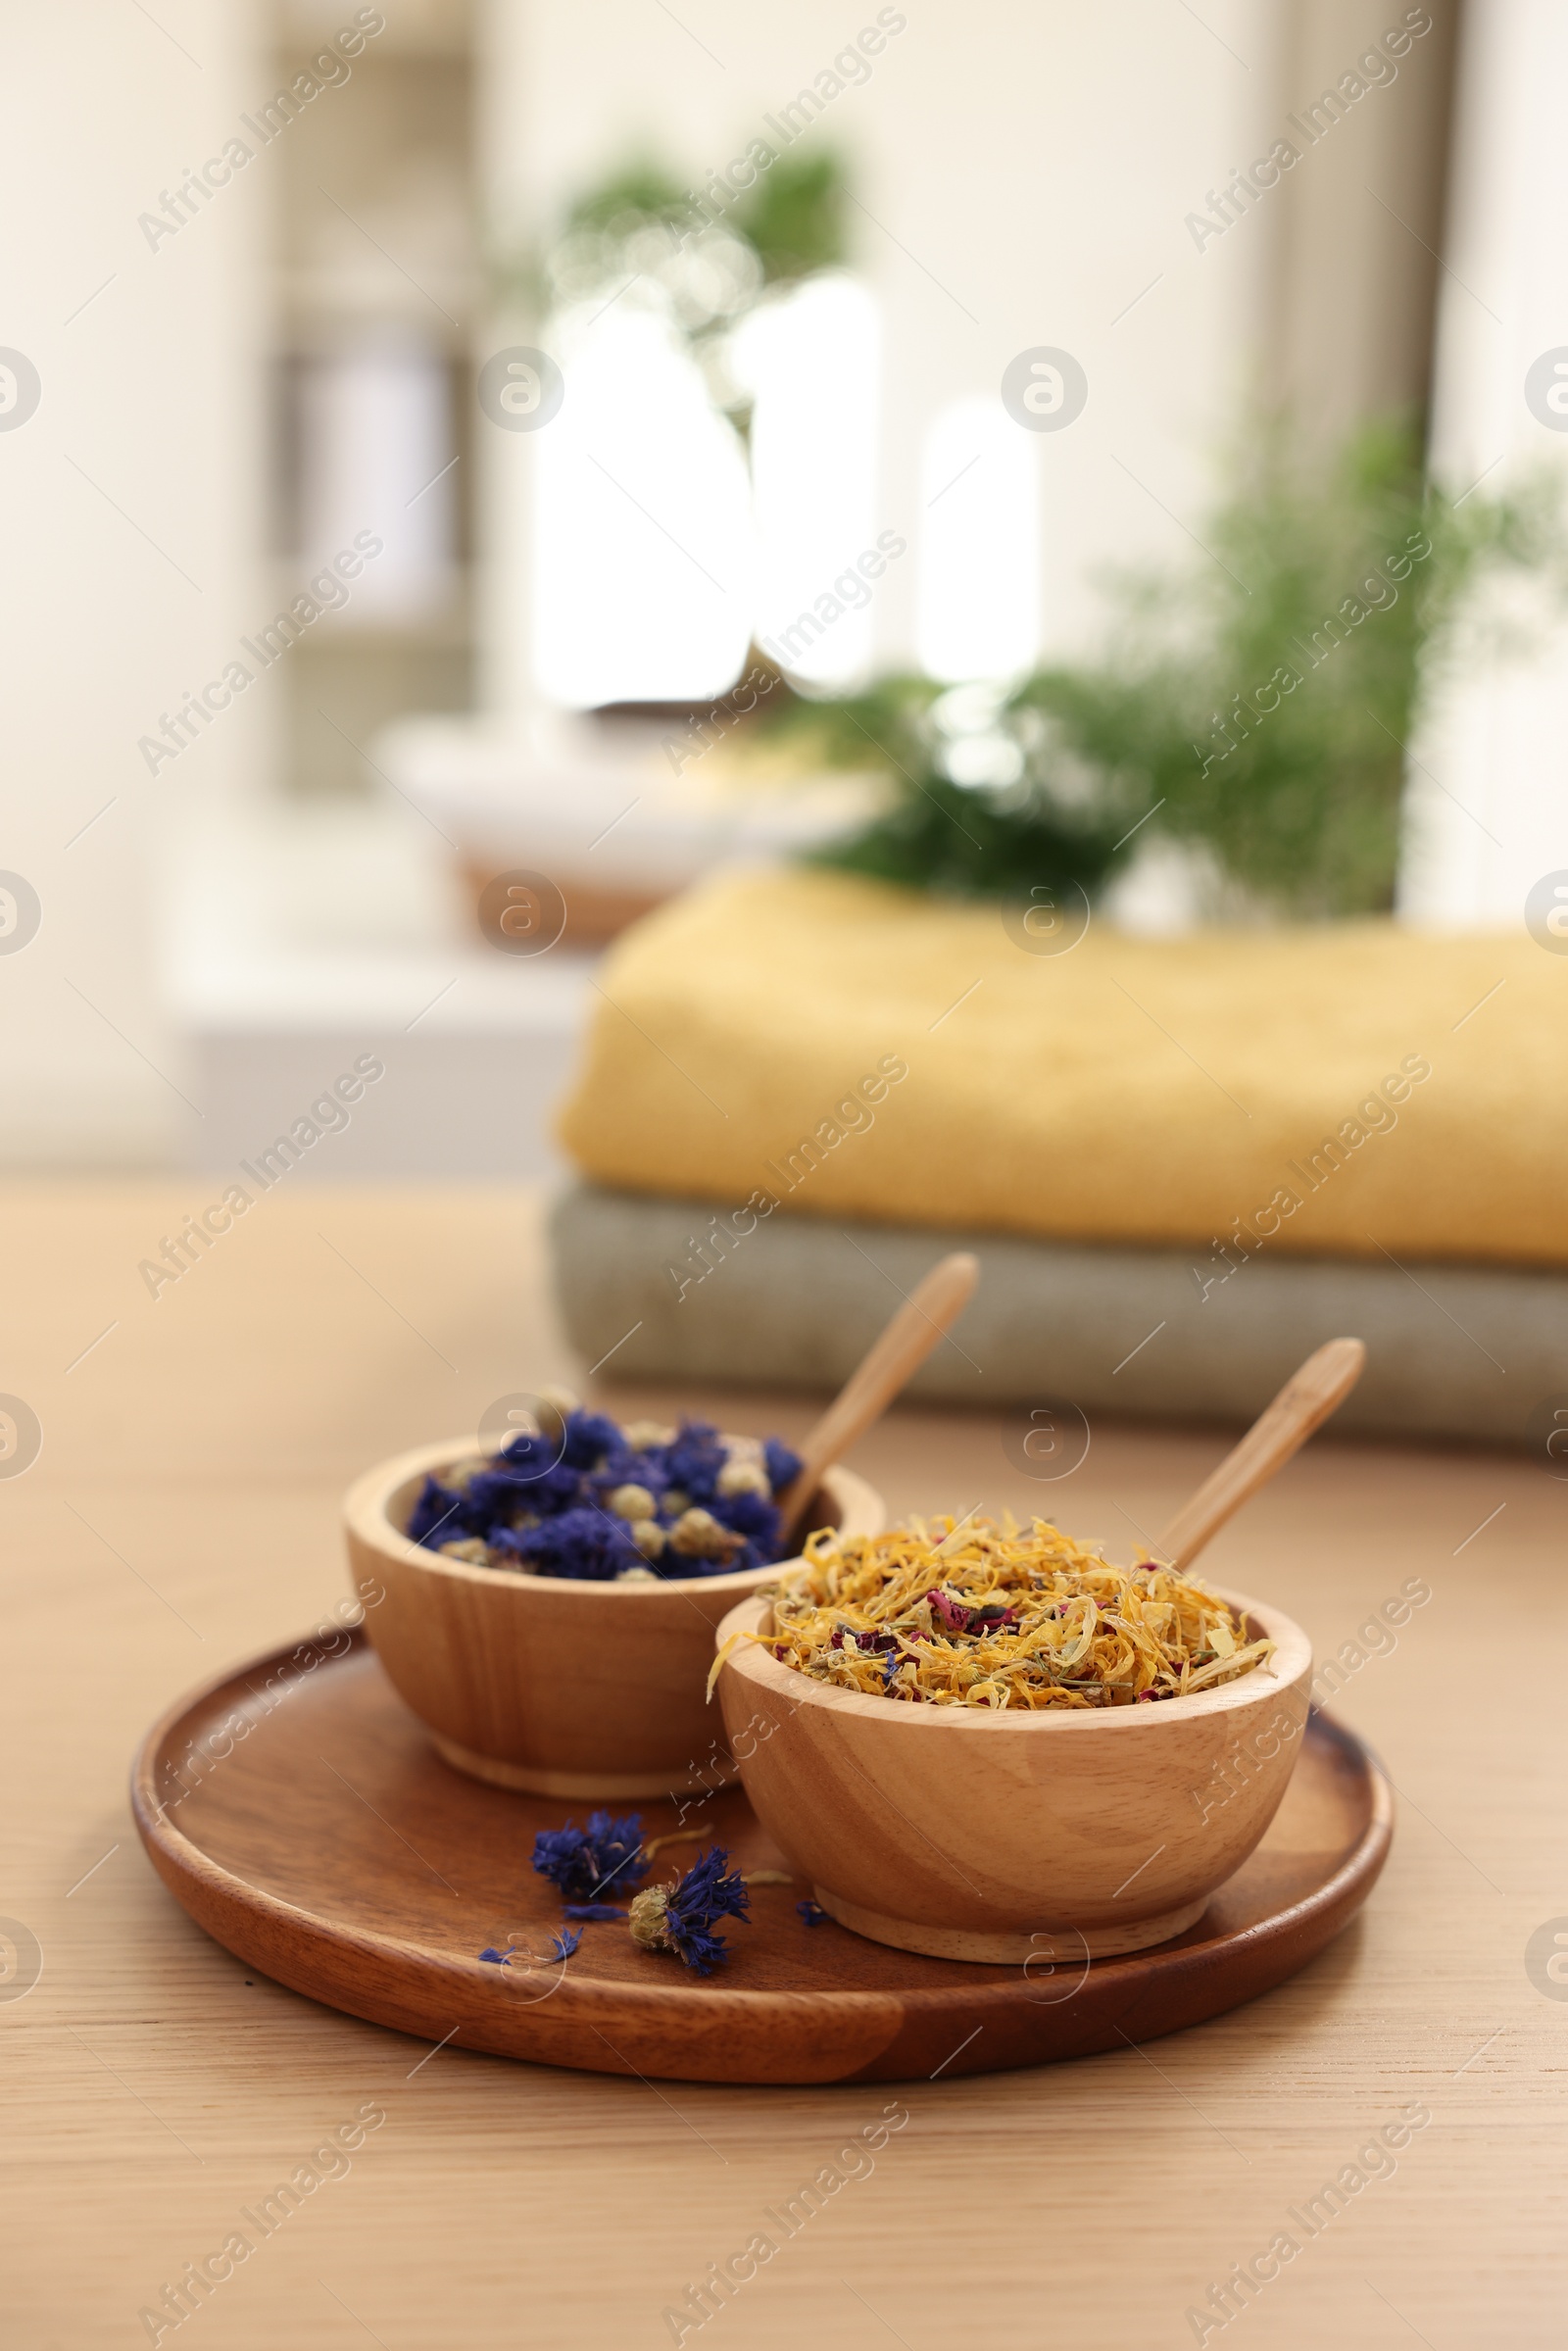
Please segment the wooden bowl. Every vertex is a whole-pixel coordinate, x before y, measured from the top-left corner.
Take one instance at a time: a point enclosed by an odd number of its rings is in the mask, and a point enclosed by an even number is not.
[[[1140,1950],[1183,1933],[1259,1842],[1285,1792],[1308,1711],[1312,1653],[1305,1634],[1281,1612],[1228,1592],[1220,1595],[1278,1645],[1273,1658],[1231,1683],[1184,1698],[1116,1708],[1030,1712],[907,1704],[817,1683],[749,1641],[732,1650],[718,1681],[725,1730],[756,1816],[812,1886],[816,1900],[838,1923],[881,1943],[945,1959],[1048,1965]],[[772,1631],[771,1598],[762,1594],[734,1606],[717,1635]]]
[[[495,1785],[564,1798],[651,1797],[728,1785],[737,1770],[704,1695],[719,1620],[736,1601],[782,1573],[781,1565],[707,1577],[616,1585],[521,1575],[451,1559],[409,1541],[403,1532],[425,1475],[474,1458],[479,1449],[470,1436],[410,1450],[367,1472],[344,1499],[348,1550],[355,1588],[366,1603],[366,1630],[388,1676],[449,1764]],[[802,1533],[832,1526],[847,1534],[877,1534],[886,1522],[882,1497],[856,1474],[838,1466],[827,1471]]]

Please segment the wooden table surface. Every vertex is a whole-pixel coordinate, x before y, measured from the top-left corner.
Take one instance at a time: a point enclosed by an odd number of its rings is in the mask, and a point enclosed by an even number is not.
[[[139,2313],[368,2101],[387,2120],[178,2329],[179,2340],[257,2351],[635,2349],[676,2339],[665,2313],[884,2108],[887,2090],[687,2086],[556,2073],[420,2044],[326,2010],[254,1976],[201,1935],[155,1880],[127,1818],[125,1771],[144,1727],[186,1687],[315,1625],[345,1588],[335,1505],[350,1475],[379,1455],[473,1424],[490,1399],[548,1378],[580,1379],[546,1301],[534,1202],[510,1192],[289,1191],[266,1200],[155,1302],[136,1267],[208,1195],[201,1185],[8,1188],[0,1310],[0,1386],[38,1413],[43,1452],[25,1475],[1,1480],[7,1825],[0,1906],[22,1958],[0,1989],[7,2179],[0,2332],[7,2351],[90,2351],[153,2339]],[[1207,2341],[1345,2350],[1562,2344],[1568,1996],[1526,1946],[1568,1917],[1568,1710],[1553,1654],[1568,1626],[1562,1567],[1568,1490],[1521,1459],[1347,1444],[1324,1436],[1215,1543],[1214,1577],[1275,1598],[1335,1651],[1411,1576],[1433,1590],[1388,1653],[1365,1656],[1338,1708],[1383,1756],[1402,1799],[1392,1861],[1361,1921],[1292,1984],[1184,2036],[1056,2069],[906,2085],[907,2124],[700,2331],[705,2351],[800,2345],[1150,2350],[1199,2339],[1189,2312],[1408,2106],[1432,2118],[1297,2255]],[[895,1508],[1043,1507],[1117,1550],[1161,1524],[1221,1450],[1222,1434],[1097,1425],[1088,1461],[1061,1487],[1036,1487],[1007,1464],[998,1420],[913,1411],[886,1423],[855,1457]],[[750,1398],[747,1422],[798,1434],[810,1400]],[[650,1400],[600,1388],[612,1409]]]

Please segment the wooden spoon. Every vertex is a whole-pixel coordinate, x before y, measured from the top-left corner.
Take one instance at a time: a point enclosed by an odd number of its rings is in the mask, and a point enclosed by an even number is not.
[[[779,1536],[781,1556],[788,1556],[799,1523],[817,1491],[824,1470],[840,1459],[882,1414],[952,1325],[973,1294],[979,1277],[978,1259],[969,1252],[956,1252],[945,1257],[927,1273],[875,1341],[830,1405],[806,1436],[801,1447],[802,1468],[781,1498],[782,1521]]]
[[[1185,1570],[1240,1506],[1272,1478],[1342,1402],[1358,1380],[1365,1360],[1365,1345],[1355,1338],[1342,1338],[1325,1344],[1304,1361],[1246,1434],[1168,1525],[1155,1550],[1174,1570]]]

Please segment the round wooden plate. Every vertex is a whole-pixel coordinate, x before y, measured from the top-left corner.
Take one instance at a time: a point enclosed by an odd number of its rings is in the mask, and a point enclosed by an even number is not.
[[[542,2063],[659,2078],[763,2083],[889,2081],[1003,2070],[1086,2054],[1178,2031],[1254,1997],[1297,1972],[1355,1915],[1379,1874],[1393,1834],[1390,1789],[1352,1735],[1314,1716],[1284,1804],[1259,1847],[1187,1934],[1152,1951],[1087,1965],[1064,1935],[1022,1969],[938,1961],[880,1946],[827,1922],[810,1928],[796,1912],[807,1883],[753,1887],[751,1924],[724,1922],[731,1963],[709,1980],[634,1945],[624,1925],[586,1924],[578,1951],[564,1963],[550,1955],[562,1920],[554,1889],[529,1867],[535,1832],[564,1823],[569,1806],[474,1782],[444,1764],[357,1634],[334,1659],[313,1647],[270,1654],[184,1698],[149,1733],[133,1768],[132,1802],[138,1830],[160,1875],[193,1919],[249,1966],[330,2006],[420,2037]],[[682,1824],[676,1801],[642,1804],[645,1838],[695,1827],[745,1872],[786,1868],[737,1788],[701,1796],[699,1757]],[[698,1844],[666,1847],[654,1868],[664,1879],[696,1857]],[[481,1947],[518,1945],[514,1966],[481,1962]]]

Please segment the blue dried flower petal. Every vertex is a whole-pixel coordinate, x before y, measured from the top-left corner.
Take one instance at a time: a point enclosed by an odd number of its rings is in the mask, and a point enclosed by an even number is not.
[[[698,1504],[709,1507],[715,1494],[717,1479],[729,1456],[713,1425],[694,1421],[683,1423],[665,1452],[668,1480]]]
[[[488,1526],[509,1524],[519,1511],[549,1517],[574,1505],[579,1498],[580,1482],[577,1472],[549,1460],[536,1473],[518,1474],[495,1466],[476,1472],[468,1483],[467,1499],[473,1515]]]
[[[807,1898],[796,1905],[797,1911],[808,1927],[813,1928],[825,1922],[829,1915],[814,1899]]]
[[[481,1961],[499,1965],[507,1965],[515,1948],[514,1944],[505,1952],[491,1945],[481,1950],[477,1955]]]
[[[493,1458],[488,1475],[513,1479],[516,1484],[532,1486],[557,1469],[562,1457],[562,1448],[557,1441],[541,1434],[519,1432],[507,1443]]]
[[[567,1929],[557,1934],[553,1939],[550,1955],[556,1960],[564,1963],[576,1953],[581,1941],[581,1931]]]
[[[576,1890],[586,1871],[593,1866],[585,1850],[585,1835],[569,1820],[561,1830],[537,1832],[532,1858],[532,1868],[552,1881],[563,1893]]]
[[[612,1883],[623,1895],[648,1876],[653,1863],[642,1854],[642,1827],[639,1813],[614,1820],[607,1810],[597,1809],[589,1816],[587,1839],[598,1864],[598,1878],[590,1892],[594,1897]]]
[[[570,1509],[517,1535],[517,1554],[544,1574],[575,1580],[612,1581],[629,1568],[647,1565],[624,1524],[595,1507]]]
[[[427,1475],[409,1520],[407,1531],[409,1541],[439,1548],[442,1543],[460,1539],[476,1531],[466,1495],[443,1486],[433,1477]]]
[[[781,1494],[798,1476],[803,1465],[800,1457],[774,1436],[763,1441],[763,1461],[774,1495]]]
[[[716,1484],[729,1456],[719,1433],[710,1424],[685,1421],[669,1444],[635,1452],[612,1419],[579,1410],[567,1415],[561,1439],[518,1433],[459,1492],[427,1477],[408,1523],[408,1538],[435,1548],[460,1538],[483,1541],[501,1565],[516,1562],[535,1574],[602,1582],[646,1565],[664,1579],[761,1569],[777,1558],[779,1519],[775,1505],[760,1494],[720,1495]],[[654,1516],[666,1530],[685,1507],[700,1505],[745,1543],[726,1560],[695,1561],[669,1549],[657,1561],[645,1562],[625,1527],[607,1507],[611,1494],[622,1484],[643,1485],[654,1497]],[[798,1457],[773,1438],[762,1448],[775,1494],[799,1468]]]
[[[610,1417],[575,1410],[567,1415],[562,1457],[565,1465],[580,1472],[596,1469],[607,1455],[626,1455],[627,1450],[621,1431]]]
[[[728,1875],[728,1854],[717,1845],[697,1860],[668,1894],[663,1922],[663,1937],[694,1972],[705,1976],[729,1958],[724,1938],[710,1932],[716,1919],[728,1916],[749,1924],[749,1891],[741,1875]]]
[[[752,1543],[744,1543],[724,1557],[705,1560],[686,1557],[667,1545],[659,1559],[648,1563],[656,1576],[663,1580],[688,1579],[759,1569],[770,1563],[771,1554],[762,1552]]]
[[[560,1831],[542,1831],[537,1834],[532,1860],[533,1869],[554,1883],[564,1899],[590,1904],[608,1885],[624,1894],[648,1875],[651,1864],[641,1856],[641,1818],[637,1813],[615,1821],[606,1809],[591,1812],[586,1829],[580,1831],[569,1819]]]
[[[712,1515],[723,1525],[756,1541],[760,1547],[764,1547],[776,1541],[781,1515],[777,1506],[760,1494],[745,1493],[731,1495],[717,1495],[710,1507]]]
[[[490,1550],[506,1563],[520,1558],[520,1548],[526,1529],[515,1529],[503,1526],[492,1529],[487,1539]]]
[[[563,1905],[564,1915],[568,1918],[592,1922],[624,1922],[629,1914],[625,1911],[608,1903],[589,1902],[580,1904],[568,1903]]]

